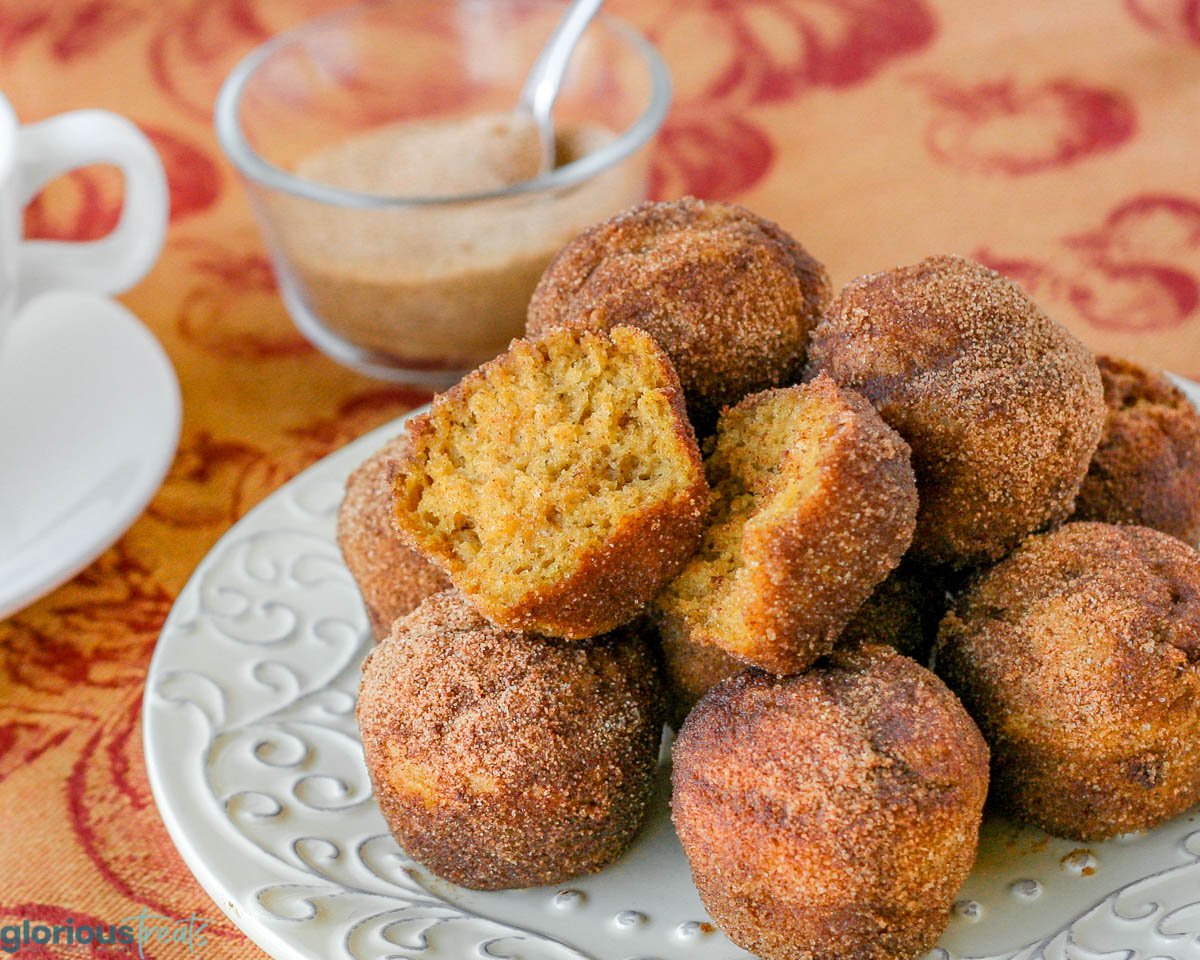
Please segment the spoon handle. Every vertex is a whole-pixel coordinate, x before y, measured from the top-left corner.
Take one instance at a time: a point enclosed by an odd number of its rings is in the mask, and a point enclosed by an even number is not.
[[[543,164],[544,169],[552,168],[554,146],[551,113],[575,48],[590,23],[603,4],[603,0],[572,0],[571,4],[540,53],[529,73],[520,95],[519,107],[533,116],[542,137],[543,152],[548,155]]]

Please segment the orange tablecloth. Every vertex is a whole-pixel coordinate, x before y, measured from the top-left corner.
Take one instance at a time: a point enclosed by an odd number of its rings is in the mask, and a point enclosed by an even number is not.
[[[1200,8],[1191,0],[680,0],[612,0],[611,6],[654,35],[677,79],[677,101],[656,155],[655,192],[737,199],[788,227],[831,268],[835,281],[944,250],[973,255],[1023,280],[1046,307],[1093,346],[1200,376]],[[161,263],[125,300],[165,344],[182,381],[186,419],[179,453],[162,492],[122,540],[76,580],[0,626],[0,926],[18,918],[113,922],[140,911],[210,917],[208,958],[261,956],[199,889],[168,839],[148,792],[138,719],[145,670],[163,618],[191,570],[218,536],[265,494],[330,450],[425,399],[423,394],[382,384],[343,370],[308,347],[286,317],[240,186],[215,145],[209,114],[221,78],[239,57],[273,32],[335,5],[320,0],[0,0],[0,82],[25,122],[78,106],[116,109],[140,123],[161,150],[172,187],[172,225]],[[29,211],[26,229],[37,236],[92,237],[113,224],[120,186],[108,172],[91,170],[57,182]],[[148,956],[183,956],[179,945],[148,948]]]

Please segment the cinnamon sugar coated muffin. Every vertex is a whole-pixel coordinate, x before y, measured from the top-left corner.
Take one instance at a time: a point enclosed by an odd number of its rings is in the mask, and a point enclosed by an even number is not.
[[[435,399],[430,412],[407,422],[413,448],[396,465],[395,514],[398,526],[418,549],[441,565],[484,616],[497,625],[554,636],[584,638],[605,632],[634,618],[695,550],[708,506],[708,492],[695,439],[685,415],[677,378],[661,349],[641,330],[619,327],[607,333],[559,329],[538,340],[514,341],[508,350]]]
[[[1174,537],[1142,527],[1075,522],[1030,540],[973,584],[943,621],[935,654],[936,669],[963,700],[992,747],[994,796],[1012,813],[1055,834],[1079,840],[1097,840],[1153,827],[1200,803],[1200,554]]]
[[[596,870],[620,855],[638,829],[650,796],[662,730],[661,691],[656,664],[643,640],[627,632],[575,643],[500,629],[483,620],[460,593],[450,590],[430,597],[369,655],[363,669],[357,715],[374,791],[390,830],[407,853],[437,875],[464,887],[492,890],[550,884]]]
[[[1117,357],[1098,356],[1108,416],[1102,437],[1078,497],[1074,519],[1147,526],[1173,535],[1195,546],[1200,542],[1200,416],[1184,394],[1161,374]]]
[[[1099,439],[1105,414],[1099,371],[1091,354],[1061,325],[1047,316],[1015,283],[977,263],[955,256],[936,256],[916,264],[855,279],[839,295],[812,336],[809,371],[828,373],[836,382],[865,393],[887,422],[910,443],[921,503],[913,550],[923,560],[963,567],[1001,558],[1028,534],[1067,519]]]
[[[865,399],[821,376],[810,384],[756,393],[722,415],[706,466],[717,499],[713,519],[704,533],[700,549],[656,601],[664,631],[692,642],[719,648],[746,662],[779,674],[799,672],[828,650],[858,607],[897,563],[911,541],[918,504],[907,444],[883,422]]]
[[[856,611],[837,638],[837,645],[885,644],[920,662],[926,661],[946,605],[945,585],[940,575],[906,559],[886,577]],[[659,638],[668,707],[668,723],[676,730],[705,694],[719,682],[741,673],[748,665],[718,647],[697,643],[662,623]]]
[[[660,624],[659,642],[667,704],[667,721],[673,729],[678,730],[690,712],[706,693],[720,682],[737,675],[748,668],[747,664],[718,647],[692,641],[674,625],[674,629]]]
[[[734,943],[766,960],[914,960],[932,948],[949,921],[951,904],[974,862],[988,778],[988,748],[959,702],[933,674],[887,647],[869,646],[837,651],[805,674],[780,679],[752,670],[716,686],[690,714],[674,746],[673,819],[702,900],[711,917]]]
[[[638,205],[583,232],[560,252],[544,274],[530,302],[527,329],[533,337],[559,326],[605,330],[622,323],[642,328],[655,337],[673,361],[687,396],[688,408],[699,428],[707,430],[723,407],[763,388],[796,382],[803,368],[809,337],[831,295],[826,270],[780,227],[736,205],[687,199]]]
[[[386,636],[395,620],[411,611],[426,597],[447,588],[450,582],[441,570],[404,544],[393,523],[391,463],[409,450],[409,439],[403,434],[391,440],[350,474],[337,517],[337,540],[345,562],[362,594],[375,638]]]

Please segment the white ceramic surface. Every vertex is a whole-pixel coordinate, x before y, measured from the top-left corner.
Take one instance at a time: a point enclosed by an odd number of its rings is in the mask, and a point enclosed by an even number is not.
[[[0,360],[0,538],[0,619],[21,608],[77,573],[117,539],[139,515],[158,488],[175,453],[182,414],[179,387],[172,365],[151,332],[122,305],[95,293],[59,292],[43,295],[24,308],[9,331]]]
[[[137,283],[156,262],[164,242],[169,212],[169,198],[165,172],[154,146],[131,120],[104,110],[76,110],[21,127],[10,103],[0,94],[0,333],[16,307],[49,290],[74,289],[108,294],[122,292]],[[106,236],[89,241],[24,240],[21,235],[21,211],[46,184],[71,170],[95,164],[112,164],[119,168],[124,178],[125,197],[118,222]]]
[[[494,893],[468,892],[437,880],[407,859],[388,834],[371,795],[353,714],[360,662],[370,644],[366,614],[334,542],[335,514],[347,473],[401,428],[395,422],[342,449],[295,479],[242,520],[209,554],[182,593],[163,630],[147,679],[143,720],[150,780],[160,811],[185,860],[221,908],[261,947],[279,960],[557,958],[605,960],[731,960],[746,957],[708,924],[667,815],[667,764],[660,770],[659,801],[632,850],[602,873],[550,888]],[[1200,960],[1200,810],[1150,833],[1086,847],[993,819],[985,824],[980,856],[935,957],[1019,960]]]

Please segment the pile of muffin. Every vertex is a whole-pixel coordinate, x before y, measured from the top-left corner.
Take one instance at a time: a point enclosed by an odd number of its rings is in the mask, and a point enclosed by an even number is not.
[[[1015,816],[1063,836],[1090,841],[1153,827],[1200,802],[1200,524],[1200,416],[1164,377],[1118,359],[1096,358],[1012,282],[972,261],[946,255],[855,280],[833,298],[824,268],[779,227],[739,207],[689,200],[638,206],[579,235],[551,263],[530,305],[526,339],[467,376],[351,477],[339,518],[339,541],[380,641],[365,663],[357,712],[368,766],[383,814],[402,848],[436,874],[475,889],[553,884],[611,862],[634,836],[647,808],[664,718],[675,728],[672,815],[706,909],[733,942],[764,958],[916,958],[934,946],[975,856],[985,796]]]

